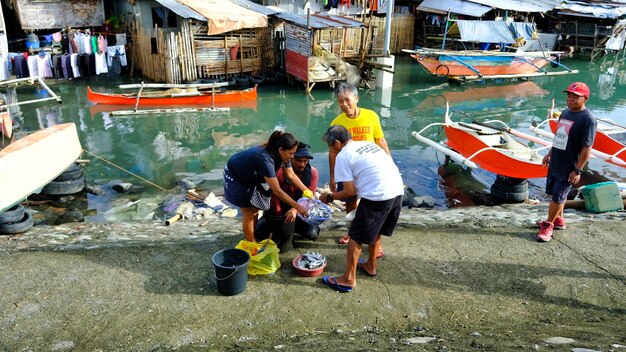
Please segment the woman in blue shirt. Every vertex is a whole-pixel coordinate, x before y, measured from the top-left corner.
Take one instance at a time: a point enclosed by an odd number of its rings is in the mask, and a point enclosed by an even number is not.
[[[283,165],[286,178],[302,192],[308,189],[293,171],[290,161],[294,156],[299,142],[292,134],[279,131],[274,131],[265,144],[249,148],[234,155],[229,159],[224,170],[224,197],[227,201],[241,209],[243,219],[242,223],[245,240],[254,241],[254,231],[259,210],[252,205],[250,200],[256,187],[264,187],[263,184],[267,184],[275,196],[285,203],[297,209],[298,213],[307,216],[307,209],[298,203],[282,190],[276,176],[276,171]]]

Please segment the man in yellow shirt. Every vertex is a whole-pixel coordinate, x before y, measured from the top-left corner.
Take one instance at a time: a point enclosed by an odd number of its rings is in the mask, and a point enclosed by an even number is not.
[[[331,122],[330,126],[337,125],[342,125],[349,131],[354,141],[368,141],[373,142],[380,146],[387,154],[391,156],[380,122],[379,116],[372,110],[361,108],[357,106],[359,98],[357,87],[344,83],[340,83],[335,92],[338,103],[342,113]],[[330,181],[330,187],[332,192],[341,191],[341,184],[337,185],[334,180],[334,170],[336,154],[331,151],[329,155]],[[346,200],[346,214],[357,208],[357,199],[354,198]],[[347,233],[337,241],[341,244],[346,244],[350,241]],[[384,253],[381,245],[377,258],[382,257]]]

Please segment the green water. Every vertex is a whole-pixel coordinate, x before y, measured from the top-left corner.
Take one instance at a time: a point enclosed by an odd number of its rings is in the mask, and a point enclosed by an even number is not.
[[[307,95],[302,84],[289,85],[285,83],[259,86],[257,109],[235,108],[222,112],[177,113],[131,117],[112,116],[87,100],[86,90],[87,84],[97,91],[119,92],[116,86],[134,80],[116,77],[94,77],[69,81],[48,80],[49,86],[63,98],[63,104],[45,103],[22,106],[18,113],[22,133],[66,122],[76,123],[82,145],[85,150],[138,175],[168,190],[172,190],[180,178],[196,176],[195,180],[209,180],[204,184],[219,188],[221,184],[221,171],[228,158],[237,151],[264,142],[274,129],[281,128],[296,135],[299,139],[311,144],[316,156],[312,164],[320,169],[320,186],[328,181],[327,150],[320,138],[339,111],[330,87],[317,84],[311,95]],[[417,194],[433,196],[439,208],[460,205],[473,205],[476,201],[467,192],[486,192],[495,176],[482,170],[465,171],[455,168],[442,169],[443,156],[416,141],[411,134],[429,124],[442,121],[447,101],[453,110],[461,110],[481,120],[498,119],[524,131],[535,121],[544,120],[554,97],[558,109],[565,106],[565,96],[561,91],[573,81],[584,81],[590,86],[592,93],[588,106],[597,117],[607,117],[626,126],[626,74],[622,69],[624,63],[611,57],[593,62],[572,59],[562,62],[567,66],[580,70],[579,74],[538,78],[529,81],[477,82],[457,86],[427,75],[418,64],[401,55],[396,60],[393,88],[391,92],[361,91],[359,105],[379,112],[388,143],[405,181]],[[167,193],[86,153],[82,156],[92,161],[86,168],[88,183],[107,187],[115,180],[145,185],[145,195],[159,196]],[[622,182],[626,181],[625,169],[592,159],[590,166],[593,175]],[[114,196],[89,196],[89,207],[102,211],[112,206]],[[20,100],[46,95],[43,91],[25,87],[17,90]],[[531,181],[530,196],[542,198],[543,179]],[[434,133],[433,138],[443,137]],[[455,113],[455,119],[463,116]]]

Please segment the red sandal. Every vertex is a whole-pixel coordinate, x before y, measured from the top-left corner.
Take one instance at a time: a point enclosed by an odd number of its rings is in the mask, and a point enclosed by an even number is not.
[[[338,239],[338,243],[341,244],[347,244],[349,242],[350,238],[348,234],[344,234],[341,238]]]

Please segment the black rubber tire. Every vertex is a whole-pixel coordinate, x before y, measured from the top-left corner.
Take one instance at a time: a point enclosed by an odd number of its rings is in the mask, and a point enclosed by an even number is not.
[[[520,192],[512,193],[514,192],[506,192],[499,190],[493,186],[492,186],[490,190],[492,198],[497,201],[508,203],[519,203],[523,202],[528,199],[528,191]]]
[[[502,184],[512,185],[516,185],[524,183],[528,183],[526,179],[516,178],[500,175],[498,175],[500,174],[496,175],[496,182]]]
[[[496,181],[493,185],[494,188],[499,190],[500,191],[511,193],[519,193],[523,192],[528,191],[528,183],[526,182],[519,184],[514,185],[503,183]]]
[[[59,176],[52,181],[56,182],[67,181],[79,179],[85,175],[84,170],[80,169],[72,171],[66,171],[59,175]]]
[[[5,224],[19,222],[24,216],[24,207],[20,204],[18,204],[6,210],[2,213],[0,215],[0,224]]]
[[[78,193],[84,189],[86,184],[85,179],[84,175],[79,178],[74,180],[62,181],[53,181],[43,187],[42,191],[40,193],[44,194],[53,195],[66,195]]]
[[[9,235],[22,233],[27,231],[33,227],[33,219],[31,214],[27,212],[24,212],[24,216],[19,222],[7,224],[0,224],[0,234],[5,235]]]
[[[66,169],[63,173],[68,172],[80,170],[82,169],[82,167],[81,165],[77,163],[74,163]]]

